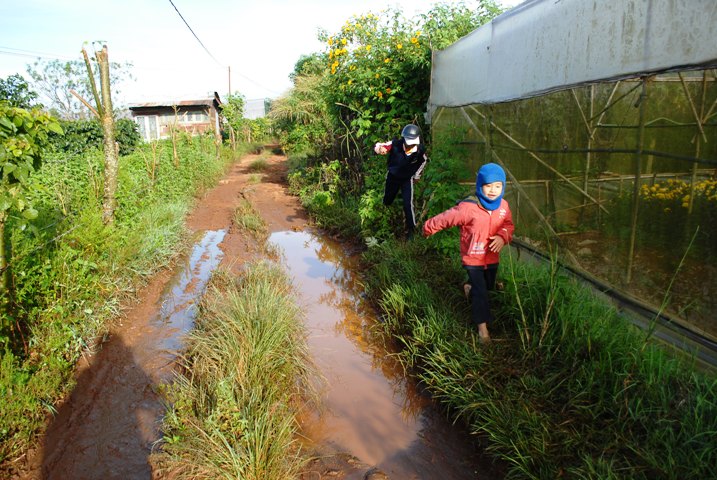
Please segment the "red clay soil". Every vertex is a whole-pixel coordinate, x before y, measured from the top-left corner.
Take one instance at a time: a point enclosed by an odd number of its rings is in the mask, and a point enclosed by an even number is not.
[[[165,479],[152,470],[149,452],[159,435],[157,422],[164,409],[156,389],[171,373],[174,359],[157,353],[156,336],[161,335],[155,321],[160,307],[159,303],[172,278],[171,268],[154,275],[110,331],[109,340],[98,346],[97,353],[85,355],[78,363],[75,374],[76,384],[71,394],[56,406],[57,414],[49,418],[45,435],[26,454],[0,469],[0,476],[14,480],[35,479]],[[248,155],[234,165],[220,183],[201,197],[186,221],[190,229],[196,232],[226,230],[226,234],[219,246],[223,253],[221,265],[235,272],[240,272],[244,264],[265,254],[256,241],[233,228],[234,211],[243,199],[248,200],[265,221],[270,233],[289,230],[300,231],[307,227],[307,217],[297,198],[287,193],[285,157],[276,155],[266,157],[267,167],[256,171],[251,166],[259,155]],[[301,479],[380,479],[388,477],[376,469],[362,463],[349,454],[335,454],[317,451],[315,460],[308,465]]]

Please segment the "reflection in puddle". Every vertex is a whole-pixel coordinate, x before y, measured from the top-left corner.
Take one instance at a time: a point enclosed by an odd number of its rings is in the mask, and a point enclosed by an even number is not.
[[[322,400],[323,412],[306,422],[304,435],[317,445],[325,445],[338,452],[349,452],[363,462],[376,466],[393,478],[476,478],[475,451],[464,433],[448,425],[445,419],[432,408],[432,403],[417,391],[414,384],[406,379],[401,368],[378,343],[372,341],[369,326],[376,321],[375,313],[361,300],[361,288],[355,274],[357,263],[338,243],[307,232],[276,232],[268,240],[283,252],[283,260],[288,269],[305,311],[309,347],[316,365],[328,382]]]
[[[217,267],[222,255],[218,247],[225,235],[224,231],[210,231],[195,245],[189,260],[175,271],[174,277],[160,299],[163,306],[156,316],[144,316],[116,332],[80,373],[70,398],[62,404],[47,431],[42,443],[42,479],[125,478],[151,478],[152,474],[148,459],[153,443],[159,439],[158,425],[164,411],[163,405],[156,393],[156,386],[172,372],[171,366],[182,346],[182,338],[193,326],[196,313],[196,303],[204,290],[213,270]]]
[[[162,326],[164,331],[173,333],[162,340],[163,350],[176,351],[182,347],[182,337],[193,328],[196,315],[197,303],[203,293],[212,273],[218,266],[223,255],[219,246],[226,233],[225,229],[217,231],[207,231],[199,243],[195,244],[191,254],[181,269],[177,269],[172,280],[165,290],[160,301],[161,305],[156,322]]]

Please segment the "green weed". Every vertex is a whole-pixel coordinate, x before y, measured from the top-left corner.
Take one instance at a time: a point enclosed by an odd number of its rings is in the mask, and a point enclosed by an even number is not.
[[[546,266],[519,262],[506,253],[501,264],[501,275],[507,290],[491,294],[493,309],[497,319],[492,328],[494,342],[482,346],[467,323],[466,301],[458,296],[461,269],[425,247],[427,241],[419,239],[405,244],[386,242],[366,251],[368,289],[383,313],[381,328],[389,341],[398,341],[402,348],[398,358],[456,418],[467,422],[473,432],[482,438],[488,452],[505,464],[509,478],[637,478],[696,479],[708,477],[717,459],[712,438],[717,430],[717,381],[714,376],[696,372],[693,364],[675,357],[656,341],[645,343],[644,334],[588,289],[559,271],[555,262]],[[457,294],[443,291],[446,285]]]
[[[228,274],[216,273],[201,304],[200,313],[183,361],[184,374],[169,388],[168,399],[172,405],[164,420],[164,437],[172,440],[162,443],[163,452],[155,457],[163,472],[171,472],[177,478],[194,478],[198,475],[209,478],[275,479],[296,478],[303,461],[296,443],[297,425],[295,416],[296,408],[312,395],[311,379],[315,376],[307,349],[299,309],[294,302],[292,290],[285,275],[278,265],[267,262],[258,262],[246,267],[243,277],[236,281]]]
[[[156,148],[157,166],[150,176],[144,159],[151,156],[151,145],[144,145],[136,152],[121,159],[117,217],[113,226],[103,225],[101,213],[101,155],[92,151],[76,156],[59,153],[48,157],[36,175],[37,184],[30,197],[39,216],[29,229],[21,230],[8,223],[12,253],[12,307],[3,323],[13,327],[1,333],[10,339],[3,350],[0,378],[0,463],[20,455],[42,430],[47,413],[72,386],[71,374],[78,358],[107,330],[109,322],[119,314],[123,302],[131,299],[147,277],[169,263],[174,256],[189,244],[183,218],[197,193],[216,182],[232,158],[225,149],[217,160],[212,137],[181,137],[178,143],[179,167],[174,165],[171,148]]]

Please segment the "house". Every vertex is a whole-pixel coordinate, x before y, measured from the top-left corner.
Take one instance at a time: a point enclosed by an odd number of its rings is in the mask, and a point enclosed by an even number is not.
[[[146,141],[168,138],[173,127],[181,131],[188,132],[193,135],[201,134],[207,132],[212,132],[216,135],[221,135],[221,108],[222,103],[216,91],[214,97],[204,99],[161,102],[153,102],[130,105],[129,109],[133,119],[137,124],[142,138]]]

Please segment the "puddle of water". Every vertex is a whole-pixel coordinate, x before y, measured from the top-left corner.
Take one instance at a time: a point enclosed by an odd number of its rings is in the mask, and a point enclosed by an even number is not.
[[[193,328],[197,310],[196,302],[203,293],[212,273],[217,268],[224,254],[219,247],[226,234],[226,230],[206,231],[200,242],[195,245],[190,256],[181,271],[176,271],[173,280],[168,286],[162,296],[160,311],[155,323],[161,326],[164,331],[173,333],[164,338],[161,346],[167,351],[175,351],[183,348],[182,337]]]
[[[182,346],[182,338],[193,326],[196,313],[196,302],[203,292],[212,272],[219,264],[222,254],[218,246],[225,234],[224,230],[207,232],[195,246],[188,260],[176,271],[173,279],[162,295],[160,312],[154,317],[128,325],[109,339],[87,367],[78,376],[76,385],[70,397],[59,409],[43,440],[42,453],[43,479],[150,478],[151,474],[148,459],[153,442],[159,438],[158,425],[164,410],[154,388],[170,375],[172,364]]]
[[[283,252],[283,260],[305,307],[309,347],[315,363],[328,382],[322,400],[323,411],[304,422],[304,434],[313,444],[328,446],[332,451],[349,453],[365,463],[376,466],[392,478],[419,479],[449,478],[453,479],[498,478],[489,474],[486,461],[480,463],[472,440],[465,431],[451,425],[434,407],[431,401],[419,393],[413,382],[404,377],[402,369],[381,346],[371,340],[369,328],[377,320],[374,313],[362,299],[362,291],[356,273],[357,259],[353,258],[337,243],[310,232],[276,232],[268,239]]]

